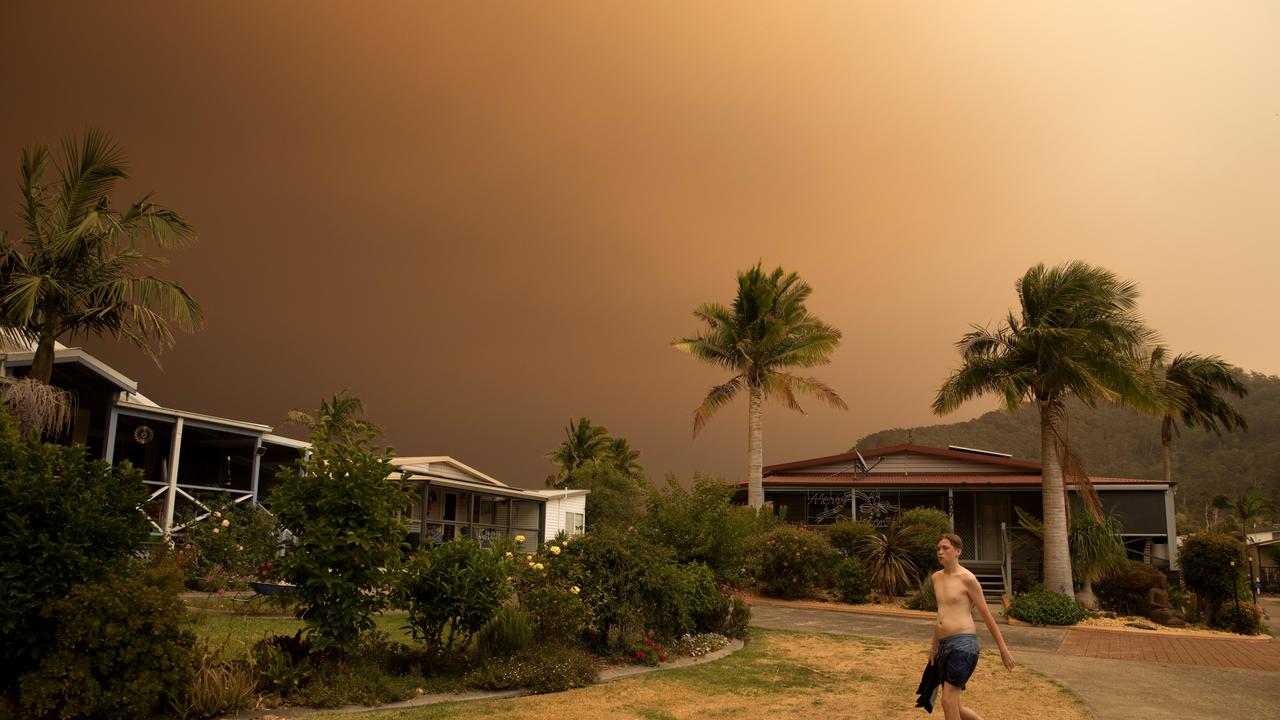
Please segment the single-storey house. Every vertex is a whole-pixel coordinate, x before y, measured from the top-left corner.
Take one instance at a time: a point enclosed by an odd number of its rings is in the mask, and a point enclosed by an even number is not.
[[[149,517],[156,537],[168,537],[207,515],[210,505],[225,501],[258,504],[270,510],[270,493],[278,472],[311,450],[309,443],[274,434],[272,426],[161,406],[139,392],[137,383],[82,349],[57,346],[50,383],[73,394],[77,402],[71,430],[56,441],[84,445],[89,455],[113,462],[127,460],[143,472],[143,482],[153,489],[142,511]],[[511,487],[446,456],[398,458],[394,462],[408,482],[421,486],[421,500],[409,512],[410,541],[417,544],[427,535],[443,539],[464,535],[486,541],[501,535],[524,535],[530,550],[566,525],[566,514],[576,514],[576,525],[567,526],[582,531],[586,490],[565,497],[563,491],[532,491]],[[0,376],[22,378],[30,371],[34,351],[0,353]]]
[[[877,526],[888,525],[907,509],[930,506],[948,514],[954,531],[964,540],[964,564],[978,576],[988,594],[996,595],[1029,586],[1042,578],[1042,559],[1030,545],[1018,542],[1018,508],[1038,518],[1042,516],[1041,464],[994,452],[957,447],[939,448],[903,444],[894,446],[766,466],[763,470],[764,498],[785,521],[818,529],[839,521],[857,521]],[[1123,525],[1123,537],[1131,557],[1166,569],[1178,567],[1172,482],[1094,476],[1092,480],[1106,511],[1114,511]],[[735,500],[745,503],[746,483],[738,483]],[[1073,486],[1068,485],[1074,508],[1081,508]]]
[[[1246,537],[1246,546],[1249,563],[1249,568],[1254,578],[1260,578],[1269,585],[1280,584],[1280,530],[1272,530],[1250,533]]]
[[[393,458],[392,462],[400,469],[395,475],[415,488],[416,501],[411,505],[408,520],[410,527],[410,543],[416,546],[430,537],[436,541],[450,540],[456,537],[473,537],[486,544],[502,537],[525,537],[522,547],[526,552],[535,552],[544,540],[552,538],[562,531],[571,536],[583,533],[587,490],[529,490],[511,487],[452,458],[443,456]],[[570,525],[568,517],[577,521]]]

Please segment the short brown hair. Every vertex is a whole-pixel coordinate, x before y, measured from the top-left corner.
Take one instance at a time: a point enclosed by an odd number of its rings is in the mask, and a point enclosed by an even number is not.
[[[952,533],[944,533],[939,536],[939,541],[944,539],[949,541],[956,550],[962,552],[963,550],[963,540],[958,534]]]

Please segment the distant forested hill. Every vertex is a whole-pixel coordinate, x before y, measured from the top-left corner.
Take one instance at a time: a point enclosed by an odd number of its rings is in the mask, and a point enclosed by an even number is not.
[[[1251,430],[1221,435],[1183,428],[1173,444],[1173,478],[1178,484],[1178,509],[1187,515],[1181,524],[1203,522],[1204,508],[1218,493],[1234,498],[1253,489],[1267,497],[1280,512],[1280,378],[1247,372],[1244,379],[1250,390],[1248,398],[1232,401],[1248,421]],[[1070,405],[1070,439],[1078,449],[1090,474],[1101,476],[1158,479],[1163,476],[1158,419],[1111,406],[1090,410],[1077,402]],[[1026,406],[1014,416],[998,410],[966,422],[879,431],[857,440],[856,447],[862,450],[908,442],[937,447],[956,445],[1009,453],[1020,459],[1040,460],[1038,416],[1033,406]]]

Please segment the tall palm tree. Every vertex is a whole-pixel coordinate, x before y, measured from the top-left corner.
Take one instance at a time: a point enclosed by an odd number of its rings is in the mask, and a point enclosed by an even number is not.
[[[644,475],[643,467],[639,463],[640,453],[631,448],[626,438],[611,438],[605,453],[610,463],[621,473],[627,477],[636,480],[642,479]]]
[[[1269,503],[1259,494],[1250,492],[1243,495],[1236,500],[1234,507],[1239,518],[1242,537],[1247,540],[1251,520],[1264,515],[1271,509]]]
[[[695,438],[711,416],[743,391],[747,392],[749,428],[748,451],[748,505],[759,510],[763,505],[762,469],[763,465],[762,432],[763,400],[776,396],[794,410],[804,413],[795,396],[799,393],[810,395],[841,409],[848,407],[834,390],[815,378],[798,376],[786,371],[790,368],[806,368],[826,364],[839,343],[842,333],[809,314],[804,304],[813,290],[794,273],[786,273],[780,266],[767,275],[759,265],[738,274],[738,292],[731,308],[713,302],[695,308],[693,315],[707,324],[698,335],[676,339],[672,346],[704,361],[736,373],[725,383],[712,388],[694,413],[693,432]]]
[[[607,429],[602,426],[592,424],[588,418],[583,417],[576,422],[571,418],[565,430],[566,438],[559,447],[545,455],[547,459],[561,467],[556,473],[547,477],[546,481],[547,487],[563,487],[574,471],[588,463],[604,459],[610,448],[610,440]]]
[[[1158,392],[1164,478],[1167,483],[1172,482],[1171,461],[1171,443],[1179,431],[1174,419],[1180,419],[1187,428],[1200,427],[1219,435],[1223,429],[1230,431],[1248,429],[1247,420],[1223,397],[1223,393],[1231,393],[1242,399],[1248,394],[1248,388],[1241,380],[1233,367],[1216,356],[1207,357],[1186,353],[1180,354],[1167,364],[1164,360],[1166,351],[1160,346],[1151,351],[1149,366]]]
[[[175,212],[150,202],[147,195],[121,212],[112,206],[110,196],[118,182],[128,177],[124,154],[104,132],[89,129],[79,143],[70,138],[63,141],[57,181],[45,184],[50,155],[45,145],[22,151],[20,176],[22,232],[16,242],[0,233],[0,325],[9,334],[37,344],[30,376],[47,384],[51,378],[55,341],[66,336],[86,335],[107,336],[132,342],[155,360],[157,351],[174,344],[170,323],[188,332],[197,328],[203,316],[199,305],[178,283],[143,274],[143,270],[164,260],[143,253],[143,243],[152,242],[164,249],[180,246],[196,237],[190,225]]]
[[[1025,402],[1034,402],[1040,414],[1045,587],[1071,598],[1073,589],[1068,534],[1066,486],[1064,475],[1070,476],[1096,516],[1101,510],[1078,456],[1067,441],[1067,398],[1073,396],[1092,407],[1100,400],[1123,401],[1145,409],[1154,406],[1154,390],[1139,358],[1155,337],[1136,314],[1137,287],[1106,270],[1079,261],[1048,268],[1041,263],[1029,269],[1016,283],[1022,313],[1011,313],[995,331],[976,326],[957,343],[963,363],[941,386],[932,408],[939,415],[956,410],[963,402],[986,393],[996,394],[1004,408],[1013,413]]]

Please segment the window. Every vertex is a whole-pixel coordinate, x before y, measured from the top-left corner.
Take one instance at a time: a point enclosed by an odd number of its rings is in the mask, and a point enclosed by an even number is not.
[[[565,520],[564,529],[566,533],[571,536],[584,533],[584,513],[565,512]]]

